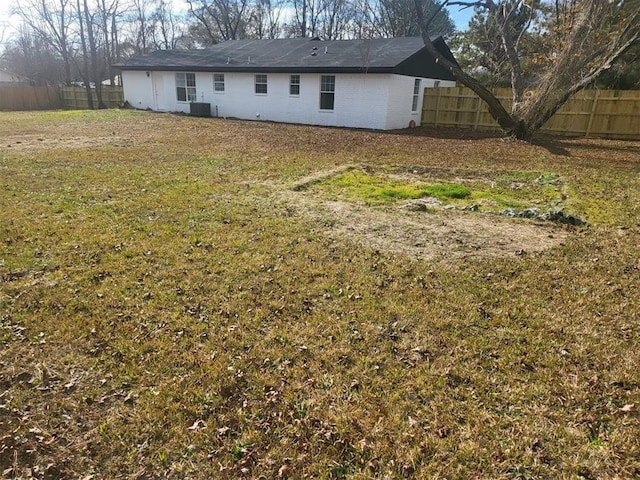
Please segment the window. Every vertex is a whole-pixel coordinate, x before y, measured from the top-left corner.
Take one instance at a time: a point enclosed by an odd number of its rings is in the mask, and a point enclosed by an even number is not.
[[[260,75],[255,75],[255,93],[258,94],[267,94],[267,75],[259,74]]]
[[[293,95],[298,96],[300,93],[300,75],[291,75],[290,78],[290,95]]]
[[[196,87],[196,79],[194,73],[176,73],[176,86],[177,100],[180,102],[194,102],[197,100]]]
[[[334,110],[335,81],[335,75],[321,75],[320,96],[320,110]]]
[[[414,82],[413,94],[412,105],[412,112],[416,112],[418,110],[419,98],[420,94],[421,80],[419,79],[415,79]]]
[[[224,74],[214,74],[213,77],[214,92],[219,93],[221,93],[225,91],[225,83]]]

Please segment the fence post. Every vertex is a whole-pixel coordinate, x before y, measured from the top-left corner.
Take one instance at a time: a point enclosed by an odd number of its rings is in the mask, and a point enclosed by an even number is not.
[[[593,96],[592,106],[588,123],[586,131],[585,136],[589,136],[592,127],[593,121],[596,111],[599,95],[599,90],[597,89],[596,88],[594,98]]]
[[[474,123],[473,130],[477,132],[478,128],[481,106],[481,98],[477,96],[476,107],[475,118]]]
[[[441,89],[437,87],[436,88],[437,95],[436,98],[436,105],[434,122],[434,126],[437,126],[438,124],[439,109],[440,107]]]

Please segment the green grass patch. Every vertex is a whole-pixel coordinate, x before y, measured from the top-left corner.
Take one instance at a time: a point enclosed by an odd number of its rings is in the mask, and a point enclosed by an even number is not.
[[[363,200],[371,204],[377,204],[399,200],[414,199],[430,196],[443,201],[466,198],[471,195],[471,191],[462,185],[450,184],[436,184],[432,185],[417,183],[411,183],[389,179],[382,176],[371,175],[360,171],[353,170],[329,178],[317,183],[313,188],[320,188],[326,195],[345,196],[352,199]]]
[[[543,210],[560,207],[563,203],[562,182],[557,174],[532,171],[519,171],[499,174],[493,179],[456,179],[452,172],[450,180],[436,183],[428,183],[418,178],[399,179],[390,175],[383,167],[378,173],[367,173],[360,170],[353,170],[323,179],[314,184],[312,188],[331,198],[341,198],[353,201],[363,201],[370,205],[379,205],[390,202],[428,197],[434,197],[442,202],[462,208],[472,205],[481,205],[483,211],[499,211],[509,208],[520,210],[533,207]]]
[[[445,201],[451,199],[463,199],[468,197],[471,195],[471,191],[466,187],[462,185],[452,184],[444,184],[440,185],[429,185],[422,188],[423,196],[429,196],[437,198],[440,200]]]

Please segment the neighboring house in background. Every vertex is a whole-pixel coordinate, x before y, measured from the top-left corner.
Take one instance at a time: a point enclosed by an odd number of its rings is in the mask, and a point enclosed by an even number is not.
[[[114,67],[121,69],[125,100],[133,107],[158,111],[190,112],[193,103],[210,104],[211,115],[292,123],[379,129],[396,129],[420,124],[424,87],[455,86],[455,79],[434,61],[419,36],[387,39],[322,41],[318,39],[233,40],[218,44],[208,49],[159,51],[130,59]],[[439,38],[434,40],[436,48],[449,58],[455,61],[444,41]]]
[[[113,83],[111,79],[107,79],[102,81],[101,84],[106,87],[115,86],[121,86],[121,84],[120,75],[116,75],[113,80]]]
[[[28,78],[18,74],[0,68],[0,85],[28,85],[32,82]]]

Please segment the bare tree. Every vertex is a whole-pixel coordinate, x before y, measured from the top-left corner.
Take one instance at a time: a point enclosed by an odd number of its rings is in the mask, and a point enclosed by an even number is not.
[[[96,19],[99,24],[102,42],[102,46],[104,61],[107,66],[112,65],[116,61],[118,54],[118,43],[117,20],[119,13],[119,0],[96,0]],[[113,87],[114,81],[113,76],[109,74],[110,83]]]
[[[324,7],[322,0],[292,0],[292,4],[294,12],[293,20],[289,28],[289,35],[297,37],[314,37],[318,35],[318,26],[320,22],[320,17]]]
[[[323,7],[320,13],[319,32],[322,37],[328,40],[344,38],[348,31],[348,27],[354,16],[354,12],[352,3],[346,0],[325,0]]]
[[[129,24],[133,26],[133,37],[130,41],[135,47],[137,54],[143,54],[147,53],[151,50],[150,46],[153,28],[151,17],[155,6],[152,0],[132,0],[131,5],[128,11]]]
[[[72,18],[70,0],[23,0],[16,3],[14,11],[32,31],[56,50],[64,62],[65,84],[71,84],[71,64],[70,29]]]
[[[590,85],[633,45],[638,42],[640,35],[640,5],[638,0],[617,1],[601,0],[574,0],[569,11],[563,13],[561,21],[550,23],[548,37],[552,39],[545,63],[529,94],[525,96],[525,83],[523,77],[519,45],[523,33],[511,28],[517,6],[534,8],[533,4],[524,0],[483,0],[477,1],[447,0],[441,6],[475,7],[483,10],[495,19],[503,48],[511,72],[513,99],[511,110],[507,111],[498,99],[474,77],[468,74],[434,47],[427,32],[432,17],[425,18],[423,0],[414,0],[422,29],[422,37],[428,51],[463,84],[470,88],[486,102],[492,116],[506,132],[520,139],[530,140],[549,118],[577,92]]]
[[[77,6],[78,23],[80,35],[80,39],[82,48],[82,67],[81,71],[86,94],[88,109],[94,109],[93,98],[90,82],[90,75],[89,58],[85,33],[85,20],[83,17],[83,11],[79,0],[76,0]]]
[[[398,1],[388,0],[380,0],[378,7],[377,24],[382,35],[392,37],[411,35],[412,31],[420,28],[417,21],[416,14],[412,0],[402,0]]]
[[[9,28],[9,24],[4,22],[0,22],[0,45],[6,44],[5,43],[5,39],[8,37],[7,32]]]
[[[143,54],[156,50],[174,49],[190,45],[190,38],[187,32],[186,23],[182,15],[176,14],[168,0],[119,0],[119,11],[110,14],[112,26],[111,31],[112,43],[115,47],[115,58],[119,59],[126,56]]]
[[[209,43],[214,44],[220,41],[233,40],[245,37],[247,24],[250,18],[250,5],[249,0],[187,0],[190,14],[196,19],[198,26],[204,29],[206,39]]]
[[[372,25],[378,36],[388,37],[420,36],[421,29],[413,0],[378,0],[373,6]],[[433,15],[429,25],[429,35],[434,36],[449,36],[456,30],[447,10],[442,9],[440,2],[435,0],[421,1],[422,14],[428,18]]]
[[[57,84],[64,83],[65,77],[64,64],[61,60],[58,52],[47,42],[30,30],[28,26],[21,24],[3,50],[1,59],[3,66],[18,74],[26,77],[36,84]]]
[[[84,4],[84,8],[83,11],[90,54],[92,78],[98,103],[97,108],[101,109],[106,108],[102,98],[102,81],[103,73],[98,56],[98,49],[96,37],[94,17],[94,13],[90,11],[87,0],[83,0]]]
[[[185,24],[172,10],[169,0],[18,0],[14,10],[22,20],[17,30],[23,33],[15,36],[4,48],[6,60],[15,63],[17,70],[38,82],[72,83],[81,79],[86,86],[88,98],[91,91],[95,91],[98,98],[97,106],[102,107],[101,94],[102,81],[109,79],[112,86],[115,80],[109,67],[127,55],[144,53],[158,49],[166,49],[188,44]],[[61,79],[60,71],[64,72]]]
[[[281,34],[282,26],[281,17],[287,4],[287,0],[256,0],[252,10],[252,14],[249,29],[251,36],[261,39],[266,38],[271,39],[276,38]]]
[[[185,38],[185,32],[182,24],[171,9],[171,5],[164,0],[160,0],[152,16],[154,27],[152,31],[153,42],[155,49],[165,50],[178,48]]]
[[[351,19],[347,27],[347,31],[346,35],[352,38],[362,38],[367,39],[375,37],[377,34],[375,27],[375,20],[376,16],[375,9],[377,1],[373,0],[351,0]]]
[[[477,10],[470,22],[466,31],[458,33],[452,40],[452,45],[456,52],[456,59],[463,68],[472,69],[477,76],[486,84],[495,85],[511,85],[511,71],[508,57],[505,51],[500,33],[503,26],[497,23],[495,17],[488,15],[483,11]],[[542,8],[541,0],[531,0],[530,3],[520,2],[512,6],[509,28],[513,37],[518,39],[517,52],[521,62],[521,77],[527,79],[535,76],[539,68],[540,53],[544,51],[545,42],[542,34],[544,17],[549,12],[548,8]]]

